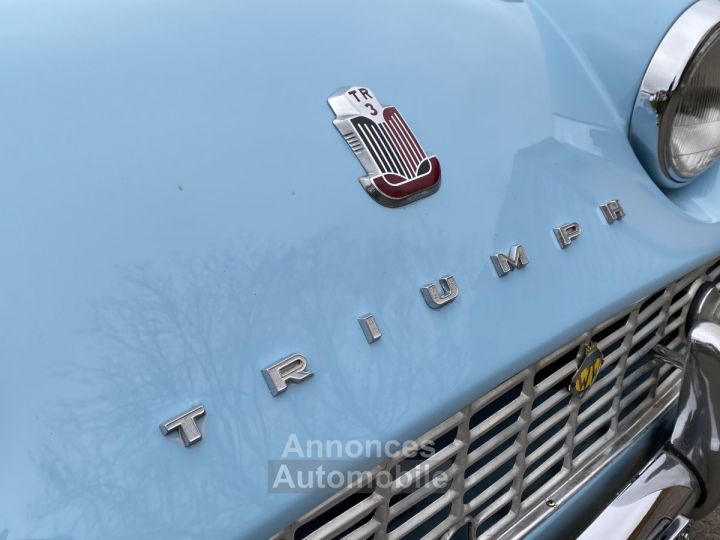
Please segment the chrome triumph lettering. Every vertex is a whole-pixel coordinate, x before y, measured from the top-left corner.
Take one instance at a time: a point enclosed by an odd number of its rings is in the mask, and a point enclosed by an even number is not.
[[[525,266],[530,262],[523,246],[518,244],[511,247],[509,254],[497,253],[491,256],[491,260],[498,276],[503,277],[512,271]]]
[[[306,358],[302,355],[296,353],[281,360],[262,370],[266,383],[272,395],[275,396],[287,390],[288,383],[300,383],[314,374],[307,370],[308,363]]]
[[[379,340],[382,336],[382,334],[375,318],[372,314],[367,314],[357,319],[365,336],[368,343],[373,343]]]
[[[443,293],[439,293],[435,284],[427,284],[421,288],[421,292],[426,303],[431,309],[438,309],[452,302],[459,295],[459,289],[455,279],[452,275],[446,275],[439,280]]]
[[[581,232],[581,226],[576,222],[570,222],[553,229],[555,235],[559,245],[563,249],[567,248],[574,240],[580,236]]]
[[[622,219],[625,215],[624,210],[619,201],[616,199],[605,203],[600,206],[601,211],[607,223],[611,224],[618,220]]]
[[[202,439],[202,434],[196,423],[197,419],[205,415],[206,411],[203,405],[198,405],[192,409],[183,413],[176,417],[161,424],[160,429],[164,436],[176,431],[180,433],[182,441],[185,447],[188,447]]]

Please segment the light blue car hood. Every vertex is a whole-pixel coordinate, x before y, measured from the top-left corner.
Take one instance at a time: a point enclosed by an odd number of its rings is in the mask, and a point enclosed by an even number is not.
[[[654,187],[626,141],[627,121],[642,73],[663,33],[689,2],[518,2],[451,0],[344,3],[330,0],[309,2],[153,1],[112,2],[11,0],[0,5],[0,402],[4,411],[0,443],[0,538],[111,539],[260,538],[277,531],[326,497],[326,493],[274,494],[268,491],[267,461],[279,458],[291,433],[301,440],[412,439],[496,384],[594,324],[720,252],[720,231],[710,205],[716,172],[682,209]],[[377,205],[356,181],[364,171],[333,126],[326,97],[346,84],[370,87],[384,104],[397,106],[423,143],[443,164],[442,186],[437,194],[397,210]],[[273,399],[259,370],[294,351],[306,355],[314,377]],[[159,432],[158,424],[199,402],[207,408],[203,441],[187,449]],[[458,300],[440,311],[427,309],[419,288],[453,273],[461,290]],[[517,243],[525,245],[531,264],[500,280],[488,257]],[[584,235],[568,251],[557,248],[551,228],[569,221],[581,222]],[[384,336],[369,347],[355,319],[369,311],[376,316]],[[598,204],[619,198],[628,216],[610,228],[601,218]]]

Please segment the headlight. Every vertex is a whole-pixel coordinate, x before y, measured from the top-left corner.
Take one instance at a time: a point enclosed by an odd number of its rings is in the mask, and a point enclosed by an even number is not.
[[[660,186],[672,188],[681,187],[710,167],[720,154],[720,0],[700,0],[683,13],[666,34],[650,62],[637,97],[630,124],[630,140],[637,154],[647,171]]]

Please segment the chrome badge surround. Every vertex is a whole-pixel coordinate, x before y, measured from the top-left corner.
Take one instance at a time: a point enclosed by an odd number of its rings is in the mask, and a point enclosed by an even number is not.
[[[340,89],[328,98],[328,103],[336,116],[333,123],[363,166],[367,174],[359,179],[368,194],[381,204],[388,207],[398,207],[427,196],[437,191],[440,186],[440,163],[436,156],[427,154],[398,110],[394,106],[382,106],[372,91],[364,87],[354,86]]]

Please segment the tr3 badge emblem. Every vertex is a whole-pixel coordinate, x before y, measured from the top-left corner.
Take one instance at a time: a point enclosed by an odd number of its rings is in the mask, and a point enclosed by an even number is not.
[[[327,100],[336,116],[334,124],[364,168],[367,175],[360,178],[360,182],[367,192],[383,206],[398,207],[429,195],[438,190],[441,176],[440,165],[437,157],[426,153],[397,109],[393,106],[383,107],[369,88],[355,86],[340,89]]]

